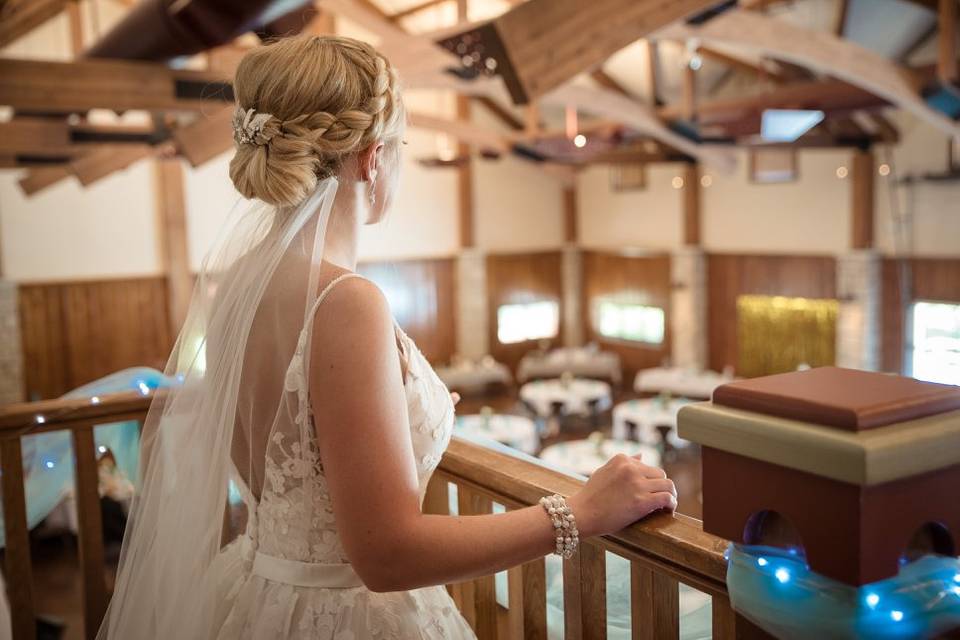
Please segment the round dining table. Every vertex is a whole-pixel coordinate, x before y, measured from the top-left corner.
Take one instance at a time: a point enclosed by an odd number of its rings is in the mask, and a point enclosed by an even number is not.
[[[590,415],[592,406],[594,411],[602,411],[611,407],[611,386],[607,383],[596,380],[576,378],[571,379],[555,378],[557,379],[538,380],[526,383],[520,388],[520,397],[523,402],[534,409],[538,416],[547,417],[552,416],[555,403],[561,406],[562,413],[567,414]]]
[[[636,399],[623,402],[614,407],[612,414],[613,422],[612,433],[613,439],[636,440],[647,445],[657,445],[661,440],[656,427],[669,427],[666,437],[667,442],[677,448],[685,447],[690,443],[677,435],[677,419],[680,408],[694,401],[684,398],[668,398],[656,397],[654,398]]]
[[[614,456],[621,453],[632,456],[640,454],[642,462],[650,466],[659,467],[661,463],[660,451],[651,446],[628,440],[605,439],[599,443],[593,438],[588,438],[561,442],[547,447],[541,452],[539,457],[550,465],[586,476],[590,475]]]
[[[454,433],[490,439],[532,455],[539,449],[539,437],[535,423],[530,418],[518,415],[500,414],[480,414],[457,416]]]

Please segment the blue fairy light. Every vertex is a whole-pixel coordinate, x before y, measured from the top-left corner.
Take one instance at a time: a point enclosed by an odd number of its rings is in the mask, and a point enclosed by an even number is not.
[[[787,583],[790,579],[790,572],[786,568],[782,567],[775,570],[775,576],[781,584]]]
[[[958,573],[954,575],[953,580],[958,583],[960,583],[960,573]]]
[[[90,402],[91,400],[91,404],[97,405],[100,403],[100,399],[99,396],[92,396]]]
[[[767,566],[768,562],[768,560],[767,559],[763,557],[759,557],[757,560],[757,564],[762,567]]]
[[[879,604],[880,598],[878,594],[874,593],[869,593],[865,598],[866,603],[872,610]]]
[[[46,420],[44,416],[39,414],[35,416],[35,422],[38,424],[43,424],[47,421]]]
[[[55,463],[51,460],[47,460],[43,463],[47,469],[52,469],[55,467]]]
[[[144,381],[140,380],[136,382],[141,394],[145,396],[150,393],[150,388]]]
[[[890,616],[893,621],[898,622],[902,621],[904,617],[904,613],[899,610],[893,610],[890,612]]]

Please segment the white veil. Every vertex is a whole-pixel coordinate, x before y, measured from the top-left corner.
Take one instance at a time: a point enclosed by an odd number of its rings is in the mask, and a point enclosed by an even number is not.
[[[181,383],[155,398],[144,424],[140,477],[123,543],[114,594],[97,638],[132,640],[209,638],[214,633],[218,590],[212,566],[221,548],[231,474],[248,493],[258,497],[263,482],[264,450],[278,428],[297,431],[288,435],[306,443],[309,422],[292,419],[299,410],[285,386],[285,376],[304,323],[317,295],[326,229],[338,185],[335,177],[323,179],[306,201],[297,207],[279,209],[254,201],[242,201],[231,213],[218,241],[206,258],[195,287],[188,314],[165,371]]]

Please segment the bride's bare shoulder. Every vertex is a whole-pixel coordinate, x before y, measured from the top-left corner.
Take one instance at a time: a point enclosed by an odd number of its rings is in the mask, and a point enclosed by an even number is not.
[[[321,273],[321,289],[341,278],[329,291],[317,310],[317,315],[314,320],[315,324],[327,328],[337,327],[339,331],[327,333],[337,335],[354,334],[381,328],[386,325],[392,326],[392,319],[387,301],[383,293],[375,283],[363,277],[343,277],[353,273],[348,270],[332,265],[326,266]]]

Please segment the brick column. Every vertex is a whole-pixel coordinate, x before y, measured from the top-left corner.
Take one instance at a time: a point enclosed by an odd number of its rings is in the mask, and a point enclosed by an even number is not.
[[[17,285],[13,282],[5,280],[0,280],[0,405],[24,400],[24,376],[22,352],[22,346],[17,295]]]
[[[576,245],[566,245],[562,251],[562,288],[563,330],[562,341],[565,346],[579,346],[583,344],[584,336],[582,305],[582,252]]]
[[[671,257],[671,306],[669,312],[671,343],[671,361],[674,366],[702,369],[707,367],[707,320],[706,257],[702,249],[695,247],[687,247],[674,251]]]
[[[480,250],[473,248],[466,248],[461,250],[457,258],[456,270],[457,304],[457,350],[460,355],[470,358],[478,358],[489,353],[488,310],[486,275],[486,254]]]
[[[836,362],[838,366],[866,370],[878,370],[880,362],[881,264],[879,255],[873,250],[851,252],[837,257],[837,293],[840,304],[837,322],[836,345]]]

